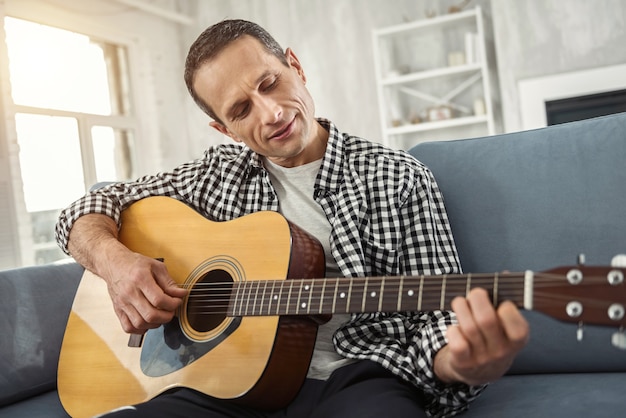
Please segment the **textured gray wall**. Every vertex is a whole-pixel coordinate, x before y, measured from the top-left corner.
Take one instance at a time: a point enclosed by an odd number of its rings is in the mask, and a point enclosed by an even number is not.
[[[521,129],[521,118],[519,112],[519,96],[517,86],[518,81],[523,79],[626,63],[626,0],[492,0],[492,10],[504,123],[506,131],[516,131]]]

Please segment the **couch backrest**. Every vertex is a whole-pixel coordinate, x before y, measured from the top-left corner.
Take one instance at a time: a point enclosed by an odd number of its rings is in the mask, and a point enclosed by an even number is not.
[[[73,262],[62,262],[51,264],[0,271],[0,406],[12,403],[56,388],[57,367],[62,339],[74,296],[83,271],[82,267]]]
[[[524,271],[528,269],[539,271],[563,265],[576,265],[577,254],[585,254],[587,264],[609,265],[613,255],[626,253],[626,113],[528,131],[474,139],[419,144],[409,151],[432,169],[444,196],[464,272]],[[588,336],[579,345],[575,339],[575,325],[565,325],[530,313],[533,329],[532,344],[513,370],[573,371],[597,368],[626,370],[626,353],[612,348],[609,340],[613,330],[589,328]],[[593,365],[580,359],[576,352],[602,356]],[[549,339],[543,344],[537,340],[545,337]],[[585,352],[587,345],[591,351]]]

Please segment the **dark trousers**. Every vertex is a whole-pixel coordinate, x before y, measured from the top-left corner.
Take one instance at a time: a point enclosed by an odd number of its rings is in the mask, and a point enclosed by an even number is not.
[[[307,379],[296,397],[287,408],[271,412],[261,411],[212,398],[189,389],[179,389],[159,396],[145,403],[111,413],[105,416],[113,418],[134,417],[201,418],[216,417],[313,418],[354,417],[364,418],[405,417],[418,418],[427,416],[423,410],[423,400],[418,390],[371,361],[361,361],[343,367],[335,371],[327,381]]]

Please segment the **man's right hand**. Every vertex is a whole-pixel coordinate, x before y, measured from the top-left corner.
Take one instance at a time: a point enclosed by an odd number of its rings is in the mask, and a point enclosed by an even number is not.
[[[177,284],[169,274],[166,267],[162,262],[131,251],[117,240],[117,227],[114,220],[104,215],[92,214],[80,217],[74,224],[70,233],[68,248],[76,261],[105,280],[116,313],[125,332],[139,334],[171,321],[187,292]]]

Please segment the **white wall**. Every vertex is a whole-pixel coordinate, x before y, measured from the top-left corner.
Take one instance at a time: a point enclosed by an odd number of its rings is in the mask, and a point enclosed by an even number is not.
[[[492,0],[492,8],[504,123],[507,132],[521,130],[521,117],[519,111],[519,94],[517,86],[519,80],[600,67],[626,63],[626,1],[620,0]]]
[[[184,40],[189,46],[200,32],[212,24],[227,18],[242,18],[257,22],[271,33],[284,48],[291,47],[299,57],[307,76],[307,85],[316,103],[317,116],[326,117],[334,121],[341,130],[375,141],[381,141],[381,132],[374,72],[372,30],[406,21],[425,18],[424,11],[425,7],[439,7],[445,13],[449,4],[458,4],[462,1],[427,0],[202,0],[196,0],[194,14],[198,23],[184,29]],[[224,140],[221,136],[207,129],[208,118],[200,113],[190,101],[188,111],[191,147],[199,154],[208,144]],[[469,8],[480,3],[489,17],[490,13],[489,0],[479,1],[471,1]]]
[[[111,0],[0,0],[0,6],[7,14],[95,35],[109,32],[122,39],[131,40],[138,95],[136,105],[145,114],[139,151],[144,157],[139,173],[147,173],[168,169],[200,155],[207,146],[227,140],[208,126],[209,120],[188,97],[182,77],[184,61],[188,47],[202,30],[223,18],[244,18],[258,22],[272,33],[284,47],[292,47],[302,62],[308,77],[308,86],[317,104],[317,114],[332,119],[343,130],[376,141],[380,140],[381,130],[378,114],[372,51],[372,29],[424,18],[424,8],[434,6],[444,12],[450,4],[460,4],[461,0],[143,0],[146,4],[192,17],[195,21],[189,27]],[[626,0],[472,0],[468,7],[480,5],[493,28],[503,118],[503,125],[497,124],[498,131],[514,131],[520,129],[518,81],[523,79],[584,69],[626,63]],[[20,191],[21,184],[14,174],[17,149],[15,139],[6,136],[7,129],[0,129],[0,157],[11,166],[10,170],[0,170],[0,181],[9,182],[9,190]],[[22,211],[23,205],[13,202],[19,228],[27,228]],[[2,118],[10,126],[11,115],[3,114]],[[2,79],[1,86],[7,86],[7,79]]]
[[[139,173],[147,173],[171,167],[190,156],[185,112],[183,104],[187,94],[182,83],[182,62],[184,55],[180,41],[180,25],[151,14],[140,12],[133,8],[112,0],[0,0],[0,10],[7,15],[82,33],[123,44],[129,47],[130,62],[134,77],[134,109],[142,113],[138,149],[142,156],[138,169]],[[24,206],[18,156],[19,150],[16,138],[11,107],[3,105],[11,103],[7,63],[2,61],[0,73],[1,99],[0,112],[0,162],[3,166],[0,172],[0,197],[2,201],[0,227],[3,236],[9,234],[12,238],[10,251],[4,244],[0,246],[0,267],[33,264],[30,220]],[[179,5],[177,0],[157,0],[150,3],[155,6],[175,10]],[[188,4],[183,0],[182,5]]]

